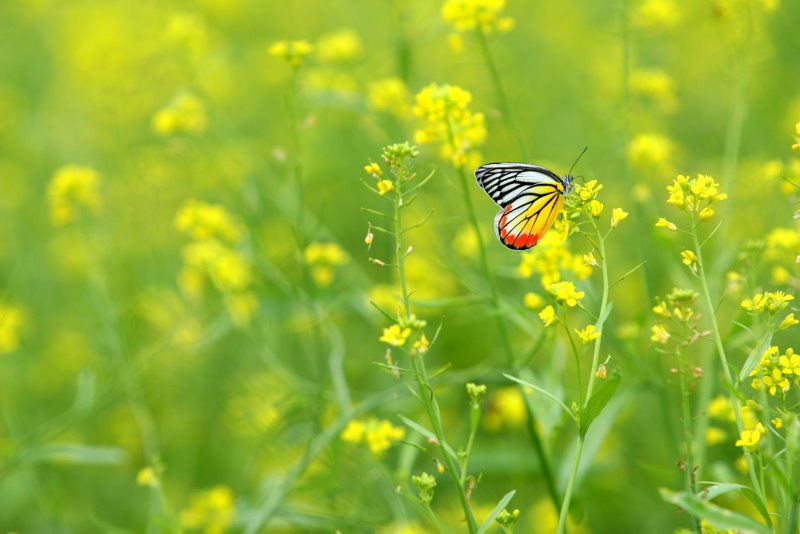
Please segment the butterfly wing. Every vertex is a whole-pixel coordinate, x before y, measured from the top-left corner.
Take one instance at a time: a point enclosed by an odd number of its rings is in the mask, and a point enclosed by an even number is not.
[[[478,183],[502,209],[495,218],[495,229],[497,237],[505,246],[514,250],[524,250],[535,246],[547,230],[551,227],[564,205],[565,185],[562,179],[547,169],[535,165],[511,163],[493,163],[478,168],[475,173]]]

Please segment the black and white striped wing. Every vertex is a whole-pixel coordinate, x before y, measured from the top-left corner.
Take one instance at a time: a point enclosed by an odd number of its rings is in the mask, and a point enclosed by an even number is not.
[[[481,188],[503,209],[524,194],[544,195],[556,192],[564,195],[565,189],[563,180],[557,175],[546,168],[530,164],[516,163],[491,163],[479,167],[475,172],[476,179]]]

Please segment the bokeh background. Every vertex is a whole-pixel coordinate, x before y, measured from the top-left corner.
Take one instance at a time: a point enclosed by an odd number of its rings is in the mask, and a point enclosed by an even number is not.
[[[458,85],[472,94],[471,109],[485,114],[486,142],[477,147],[482,162],[520,159],[475,38],[442,18],[442,2],[417,0],[195,0],[10,0],[0,3],[0,387],[0,532],[238,532],[269,509],[268,532],[433,532],[423,513],[400,494],[412,473],[436,470],[433,460],[400,440],[422,441],[402,426],[398,413],[423,421],[420,408],[399,380],[379,367],[386,347],[377,340],[387,321],[368,301],[396,310],[395,273],[368,260],[392,256],[390,240],[378,233],[370,250],[363,243],[377,200],[362,184],[365,163],[378,161],[382,145],[414,139],[413,95],[432,82]],[[678,174],[710,173],[730,195],[710,250],[715,294],[736,296],[725,273],[748,264],[752,284],[794,285],[799,238],[793,215],[800,163],[791,147],[800,113],[800,3],[795,0],[566,0],[558,2],[509,1],[503,12],[514,26],[487,39],[531,160],[564,175],[585,145],[589,147],[573,174],[602,182],[604,201],[632,213],[608,242],[613,280],[646,260],[647,264],[612,290],[614,305],[603,350],[626,378],[586,455],[573,508],[574,532],[668,532],[690,525],[686,516],[660,499],[658,487],[680,488],[677,388],[669,361],[650,347],[653,297],[693,283],[678,255],[683,237],[653,227],[657,216],[669,216],[664,187]],[[471,466],[483,475],[472,499],[482,515],[513,488],[522,532],[550,532],[557,520],[524,429],[523,400],[501,373],[506,370],[476,257],[455,172],[434,146],[419,144],[418,173],[436,171],[411,212],[420,218],[434,209],[432,220],[410,235],[409,277],[418,313],[443,331],[427,358],[429,369],[447,368],[436,384],[448,433],[459,444],[469,428],[464,382],[479,381],[490,387]],[[515,349],[528,352],[545,329],[523,297],[544,292],[536,275],[519,268],[524,257],[490,240],[489,255],[497,273]],[[553,392],[574,399],[566,342],[551,334],[527,364]],[[574,438],[557,409],[541,400],[541,428],[560,483],[565,482]],[[740,478],[732,423],[721,420],[707,459],[720,479]],[[281,40],[306,40],[313,48],[296,71],[269,48]],[[442,482],[433,507],[452,531],[461,529],[456,495]],[[341,433],[353,418],[375,429],[378,442],[354,443]],[[475,186],[474,197],[489,240],[496,206]],[[720,305],[721,320],[730,331],[739,311],[735,297]],[[597,274],[583,282],[589,300],[597,300]],[[304,195],[298,199],[292,167],[299,163]],[[305,219],[304,250],[298,250],[297,217]],[[746,348],[732,336],[736,360],[744,359]],[[299,144],[293,142],[292,87]],[[578,256],[589,248],[578,240],[570,245]],[[748,512],[746,504],[731,498],[726,505]],[[781,345],[798,341],[788,330]]]

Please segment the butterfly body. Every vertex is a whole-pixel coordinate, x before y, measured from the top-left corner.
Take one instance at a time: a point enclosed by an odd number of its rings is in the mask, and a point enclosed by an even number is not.
[[[569,176],[560,177],[548,169],[536,165],[520,163],[491,163],[479,167],[474,173],[479,186],[502,208],[495,217],[495,231],[498,238],[506,247],[515,250],[523,250],[531,248],[537,244],[545,233],[552,225],[563,208],[566,197],[571,190],[573,178]]]

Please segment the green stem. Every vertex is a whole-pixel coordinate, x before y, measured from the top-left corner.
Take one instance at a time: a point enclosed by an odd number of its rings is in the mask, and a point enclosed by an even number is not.
[[[514,138],[523,161],[527,161],[528,157],[523,138],[510,107],[506,94],[503,88],[498,69],[491,55],[485,35],[479,25],[476,31],[477,40],[485,63],[489,72],[494,88],[500,110],[507,127]]]
[[[680,387],[683,427],[684,432],[686,481],[687,490],[693,495],[697,495],[696,477],[693,450],[693,439],[691,419],[690,394],[687,381],[687,372],[685,356],[682,350],[678,347],[677,351],[679,362]],[[700,524],[699,519],[694,517],[694,528],[695,532],[700,532]]]
[[[566,532],[567,524],[567,519],[569,504],[573,491],[581,458],[584,441],[583,437],[578,437],[578,443],[572,468],[569,478],[565,493],[563,505],[561,507],[557,530],[557,534],[563,534]]]
[[[513,348],[509,332],[501,310],[501,303],[496,280],[487,255],[485,242],[481,233],[476,212],[469,189],[468,179],[462,166],[457,168],[470,224],[478,242],[478,248],[481,267],[489,286],[490,296],[490,303],[505,354],[507,366],[516,374],[519,368],[515,361]],[[526,422],[528,433],[537,456],[549,495],[556,509],[559,508],[561,500],[546,451],[537,429],[537,419],[530,405],[525,402],[527,415]],[[447,124],[449,142],[452,149],[456,151],[456,144],[451,124],[448,119]],[[526,395],[522,386],[518,386],[521,393]]]
[[[579,406],[583,406],[583,393],[581,363],[581,357],[570,331],[566,310],[562,308],[562,323],[564,327],[566,335],[569,341],[575,362],[576,368],[576,376],[577,388],[579,399]]]
[[[733,380],[724,347],[715,313],[715,309],[709,288],[702,256],[702,252],[697,233],[696,218],[692,220],[692,238],[697,260],[697,271],[700,278],[708,314],[710,318],[715,343],[722,368],[726,387],[729,393],[731,403],[733,408],[737,429],[740,435],[744,429],[738,399],[733,392],[736,386]],[[767,501],[761,484],[758,479],[752,455],[748,449],[744,447],[744,452],[748,465],[748,470],[755,491],[766,506]],[[772,526],[768,518],[768,526]]]

